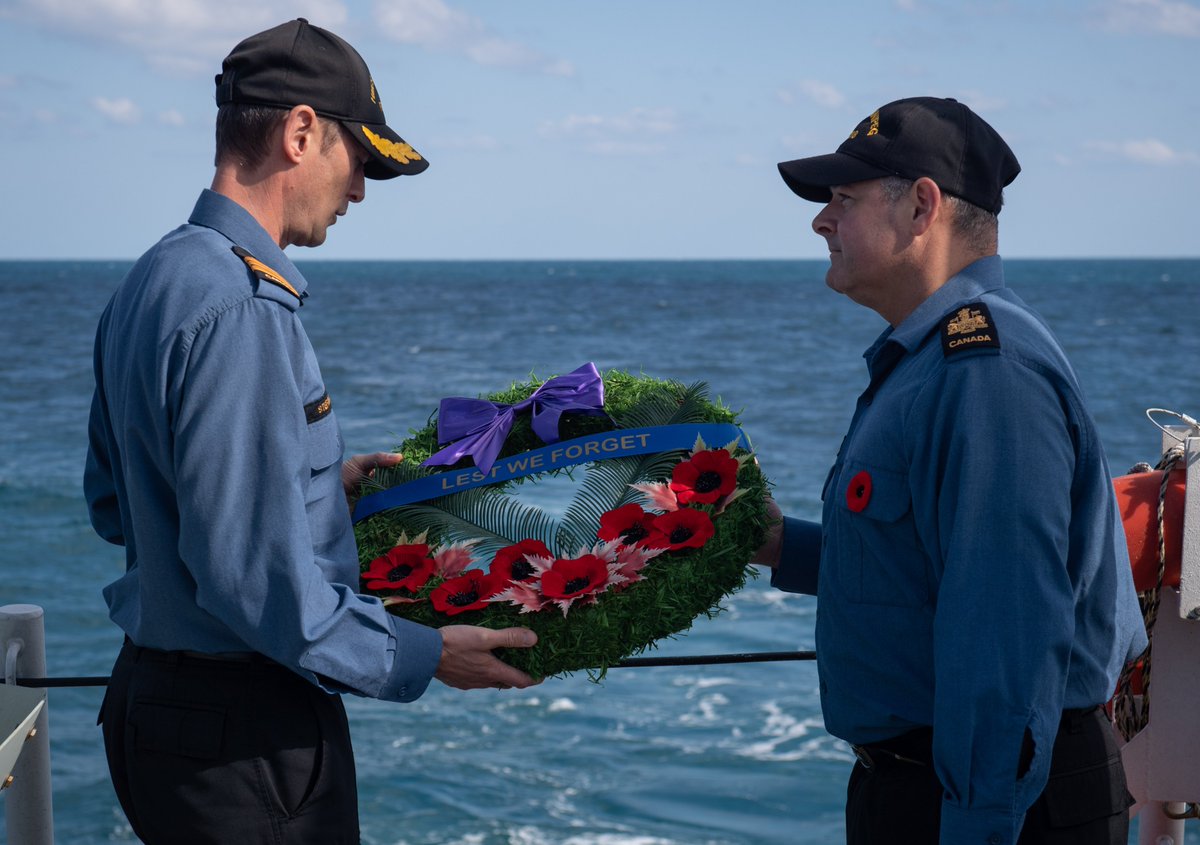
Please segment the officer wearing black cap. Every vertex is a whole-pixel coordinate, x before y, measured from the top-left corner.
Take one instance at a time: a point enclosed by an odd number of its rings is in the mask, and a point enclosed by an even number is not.
[[[828,731],[850,743],[857,757],[847,792],[847,841],[853,845],[1033,845],[1037,843],[1126,843],[1129,802],[1120,758],[1104,710],[1121,670],[1146,644],[1108,465],[1078,383],[1061,348],[1044,323],[1004,283],[996,223],[1005,190],[1021,169],[1001,135],[965,105],[952,99],[917,97],[890,102],[864,118],[834,153],[780,163],[782,179],[800,198],[824,204],[811,225],[829,246],[828,286],[881,315],[888,324],[865,355],[869,377],[824,488],[821,524],[785,517],[759,554],[777,588],[818,596],[816,641],[823,713]]]
[[[251,104],[287,109],[301,103],[310,106],[318,115],[341,123],[370,156],[364,168],[366,178],[378,180],[422,173],[429,163],[386,124],[380,96],[365,62],[352,46],[332,32],[311,25],[301,18],[246,39],[227,56],[216,79],[216,99],[218,106],[234,103]]]
[[[346,500],[366,473],[400,458],[383,452],[344,460],[335,399],[329,395],[299,316],[309,294],[307,281],[282,250],[289,245],[318,246],[332,224],[365,196],[365,180],[421,173],[428,162],[387,125],[377,87],[360,55],[340,37],[300,19],[247,38],[230,53],[217,77],[217,172],[187,221],[143,255],[119,286],[99,322],[94,355],[95,379],[84,487],[92,522],[101,537],[126,548],[127,571],[104,590],[111,617],[126,635],[100,713],[112,781],[135,834],[145,843],[358,843],[359,837],[354,761],[340,692],[405,703],[422,695],[433,676],[454,688],[526,687],[534,680],[495,658],[493,649],[533,645],[528,629],[426,628],[387,613],[377,599],[357,594],[360,568]]]

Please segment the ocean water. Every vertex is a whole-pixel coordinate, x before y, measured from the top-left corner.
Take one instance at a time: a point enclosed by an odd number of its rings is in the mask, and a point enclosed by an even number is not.
[[[352,453],[388,448],[424,424],[442,396],[491,392],[516,380],[570,371],[584,362],[688,382],[703,379],[727,405],[738,409],[784,510],[809,519],[819,515],[819,488],[866,378],[861,353],[883,327],[880,319],[824,288],[824,262],[306,262],[312,295],[302,311]],[[846,746],[823,731],[812,663],[784,662],[710,667],[615,669],[601,685],[581,674],[524,691],[455,692],[436,683],[410,706],[348,699],[358,765],[363,841],[369,845],[770,845],[840,842],[845,781],[853,759]],[[100,590],[123,570],[122,553],[93,536],[80,493],[91,388],[91,349],[96,320],[127,262],[0,262],[0,604],[31,603],[45,607],[50,676],[106,675],[122,638],[107,617]],[[1200,260],[1009,261],[1007,282],[1047,318],[1068,350],[1088,396],[1116,475],[1137,461],[1158,459],[1159,435],[1143,414],[1151,406],[1200,415],[1200,331]],[[134,841],[109,785],[95,716],[102,690],[94,687],[51,690],[49,710],[57,842],[75,845]],[[816,600],[772,591],[762,577],[728,600],[726,612],[659,646],[663,655],[811,649]],[[532,493],[553,508],[556,493],[548,486]]]

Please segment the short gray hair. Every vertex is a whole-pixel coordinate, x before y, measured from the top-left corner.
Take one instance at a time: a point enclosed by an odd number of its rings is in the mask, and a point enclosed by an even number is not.
[[[952,224],[956,233],[963,238],[972,249],[981,254],[991,254],[996,252],[998,245],[998,215],[943,191],[943,196],[950,210]],[[892,176],[881,179],[881,187],[886,200],[893,205],[909,191],[915,180]],[[1001,194],[1001,205],[1004,198]]]

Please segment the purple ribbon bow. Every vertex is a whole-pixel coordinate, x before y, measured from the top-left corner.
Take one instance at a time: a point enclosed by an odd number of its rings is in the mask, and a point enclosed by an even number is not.
[[[466,456],[471,456],[479,470],[485,474],[490,471],[512,427],[516,414],[532,409],[531,425],[536,435],[547,444],[560,440],[558,428],[562,412],[573,411],[596,415],[603,414],[603,381],[594,364],[589,362],[569,374],[549,379],[526,399],[514,405],[495,403],[487,400],[456,397],[442,399],[439,406],[438,429],[439,442],[451,444],[423,462],[421,466],[442,466],[453,465]]]

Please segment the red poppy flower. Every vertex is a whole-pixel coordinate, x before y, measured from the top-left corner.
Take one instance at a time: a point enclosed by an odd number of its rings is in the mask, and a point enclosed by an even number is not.
[[[433,590],[430,599],[435,609],[448,615],[455,615],[468,611],[481,609],[487,606],[487,599],[496,594],[507,584],[499,583],[482,570],[472,569],[466,571],[460,576],[447,580]]]
[[[599,557],[593,554],[586,554],[576,559],[557,559],[549,569],[542,574],[541,582],[543,595],[561,605],[563,601],[569,602],[589,594],[603,591],[608,585],[610,574],[607,564]]]
[[[414,593],[418,592],[435,572],[435,563],[429,556],[429,547],[423,544],[395,546],[384,555],[373,560],[361,577],[369,590],[393,590],[404,589]]]
[[[739,464],[724,448],[697,452],[688,460],[677,464],[673,470],[669,489],[675,492],[681,504],[697,503],[710,504],[733,491],[736,483]]]
[[[601,516],[600,525],[597,535],[599,539],[608,542],[616,540],[627,546],[644,545],[651,532],[656,515],[651,513],[646,513],[640,505],[631,503],[607,512]]]
[[[491,576],[504,583],[519,583],[528,581],[536,577],[538,570],[527,558],[532,557],[551,559],[555,557],[541,540],[527,539],[501,549],[496,554],[490,568]]]
[[[700,548],[714,535],[714,528],[711,518],[703,511],[687,508],[658,516],[654,523],[652,535],[648,542],[648,546],[674,551],[687,548]]]
[[[864,470],[857,473],[851,480],[846,490],[846,500],[848,509],[856,513],[862,512],[868,506],[872,492],[872,478],[868,472]]]

